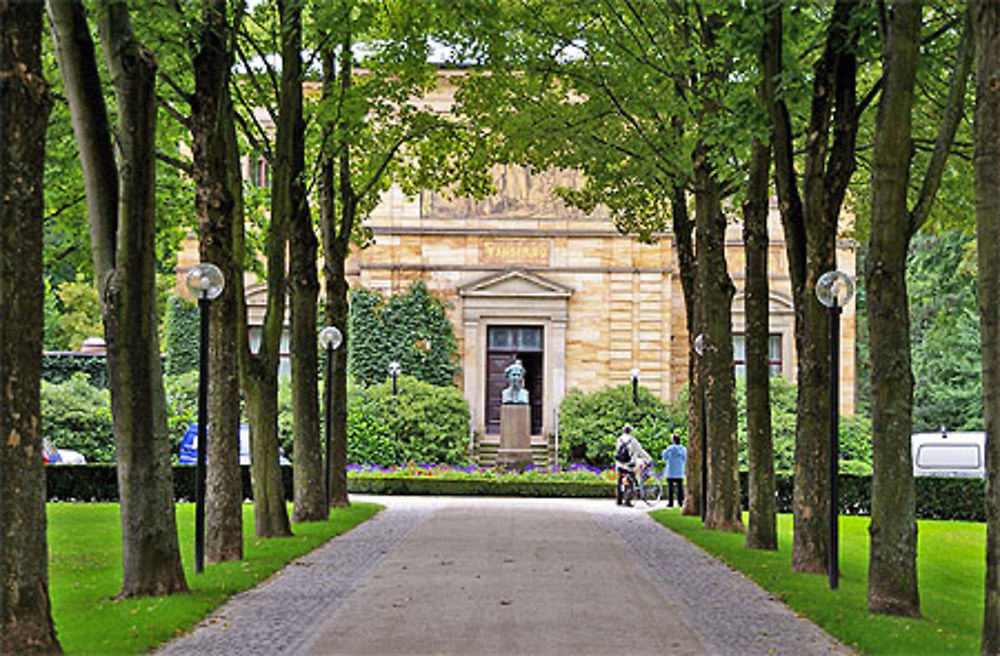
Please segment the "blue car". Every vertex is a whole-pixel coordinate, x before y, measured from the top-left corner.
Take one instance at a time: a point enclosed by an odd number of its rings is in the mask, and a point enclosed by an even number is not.
[[[196,464],[198,435],[198,423],[191,423],[182,438],[179,455],[179,464]],[[239,465],[250,465],[249,429],[248,425],[241,425],[239,433]],[[279,445],[279,465],[291,465],[290,461],[286,458],[283,451]]]

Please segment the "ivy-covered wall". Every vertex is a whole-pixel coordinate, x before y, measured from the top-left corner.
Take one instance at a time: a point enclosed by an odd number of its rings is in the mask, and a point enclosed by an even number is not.
[[[431,293],[423,281],[416,281],[404,292],[394,294],[387,299],[378,292],[365,289],[352,290],[350,297],[349,338],[349,368],[352,375],[364,386],[380,383],[389,378],[388,366],[391,361],[400,362],[402,373],[434,385],[452,385],[459,369],[457,342],[451,322],[447,319],[445,303],[437,296]]]

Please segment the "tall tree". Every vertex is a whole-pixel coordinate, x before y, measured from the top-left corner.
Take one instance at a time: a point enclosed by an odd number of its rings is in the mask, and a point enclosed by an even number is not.
[[[835,268],[837,230],[846,191],[855,167],[855,149],[859,112],[856,96],[856,74],[861,4],[849,0],[838,0],[829,15],[824,46],[813,70],[811,108],[807,127],[795,128],[785,95],[775,95],[767,105],[774,130],[773,142],[776,186],[786,243],[795,310],[795,342],[798,365],[798,388],[795,486],[793,504],[794,526],[792,568],[799,572],[825,572],[829,547],[829,519],[832,508],[829,493],[828,415],[830,411],[827,390],[830,370],[828,316],[814,296],[815,283],[822,273]],[[777,79],[783,79],[783,19],[779,14],[767,32],[769,48],[780,70],[775,71]],[[796,132],[806,134],[803,174],[797,172],[794,153]]]
[[[982,355],[984,413],[987,437],[986,526],[987,531],[985,597],[981,652],[984,656],[1000,654],[1000,5],[990,0],[979,0],[973,5],[976,52],[975,157],[975,199],[978,245],[978,281]]]
[[[745,339],[746,357],[746,424],[749,468],[748,489],[749,508],[747,546],[751,548],[777,550],[776,510],[773,443],[771,430],[769,345],[768,224],[769,200],[770,142],[759,138],[752,143],[746,195],[743,206],[746,265],[744,302],[746,321]],[[761,61],[762,78],[757,93],[763,106],[774,93],[774,82],[769,70],[775,65],[766,35],[762,38]],[[772,20],[781,9],[771,4],[765,4],[765,31],[776,28]]]
[[[0,433],[4,436],[0,450],[0,653],[61,654],[52,620],[48,584],[45,500],[46,495],[41,446],[40,390],[43,310],[42,248],[43,181],[45,131],[51,100],[41,69],[42,4],[33,2],[0,3],[0,199],[0,319]]]
[[[239,343],[238,285],[233,282],[242,277],[243,267],[236,255],[234,229],[243,223],[240,168],[229,146],[236,141],[234,115],[230,86],[236,28],[244,8],[236,6],[231,17],[227,12],[228,0],[203,0],[193,63],[194,93],[186,97],[192,110],[186,122],[191,131],[193,164],[191,168],[195,184],[195,209],[198,220],[200,260],[215,264],[222,271],[226,284],[221,295],[211,303],[209,311],[209,400],[208,453],[205,553],[210,563],[241,559],[243,554],[242,517],[243,492],[239,464],[239,436],[240,414],[238,350],[232,346]]]
[[[292,114],[279,117],[290,122],[293,142],[289,176],[289,264],[288,283],[291,311],[291,337],[292,397],[294,444],[294,521],[314,521],[326,519],[330,514],[325,502],[318,396],[317,304],[319,291],[317,264],[318,244],[306,191],[305,140],[302,88],[304,78],[301,54],[302,34],[302,0],[282,0],[281,5],[283,39],[282,80],[289,83],[282,93],[289,96],[284,109]]]
[[[171,594],[187,590],[178,547],[166,420],[166,405],[157,335],[155,272],[155,57],[134,37],[128,7],[123,0],[100,2],[98,26],[117,106],[119,125],[116,134],[118,161],[114,157],[110,127],[89,28],[81,2],[47,2],[56,50],[84,172],[95,274],[98,280],[105,328],[117,458],[123,544],[123,581],[120,597]]]
[[[405,193],[449,187],[457,193],[484,192],[486,160],[482,153],[485,139],[472,136],[472,127],[443,115],[417,100],[439,85],[438,68],[429,62],[431,30],[440,15],[436,5],[426,6],[401,0],[341,0],[317,7],[316,22],[322,54],[323,96],[318,112],[323,145],[319,170],[320,220],[327,325],[335,325],[349,342],[347,284],[344,265],[352,247],[364,247],[371,239],[361,228],[361,223],[392,183],[399,184]],[[346,470],[347,456],[346,421],[346,347],[334,351],[332,389],[331,504],[348,505]]]
[[[920,616],[916,563],[917,532],[910,438],[912,431],[913,378],[910,356],[910,332],[906,269],[907,255],[912,237],[927,220],[962,112],[971,50],[968,24],[956,55],[952,82],[936,146],[912,211],[908,206],[908,193],[913,165],[913,103],[920,49],[922,2],[904,1],[890,5],[883,75],[883,88],[876,125],[872,185],[871,228],[866,273],[871,371],[873,434],[872,517],[868,591],[868,606],[871,611],[897,615]]]

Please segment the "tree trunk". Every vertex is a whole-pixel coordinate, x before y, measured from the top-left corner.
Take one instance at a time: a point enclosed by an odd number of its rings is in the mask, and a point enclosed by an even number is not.
[[[857,27],[852,25],[852,14],[860,5],[850,0],[837,0],[832,12],[823,52],[815,66],[811,112],[803,177],[804,198],[800,196],[794,162],[794,132],[787,107],[781,98],[767,103],[774,130],[775,179],[783,223],[795,309],[795,340],[798,363],[798,384],[793,511],[794,523],[792,567],[794,571],[819,573],[826,572],[829,547],[829,520],[830,516],[828,435],[829,429],[829,317],[814,295],[815,282],[822,273],[835,268],[835,250],[838,221],[846,189],[855,166],[855,141],[857,128],[855,44],[858,38]],[[771,69],[781,74],[782,24],[780,12],[773,12],[767,38],[771,55]],[[834,144],[829,147],[831,132]]]
[[[735,290],[727,271],[725,256],[725,240],[726,220],[721,208],[718,188],[703,149],[697,149],[694,158],[697,236],[698,281],[703,303],[704,350],[702,371],[704,375],[708,450],[708,484],[705,526],[712,529],[730,531],[742,530],[737,455],[736,413],[731,324],[731,304]]]
[[[689,384],[687,461],[685,471],[686,483],[685,498],[682,515],[699,515],[704,497],[701,482],[701,467],[702,457],[700,439],[700,398],[701,380],[693,345],[701,324],[696,315],[698,305],[696,301],[697,264],[692,236],[694,226],[688,214],[686,194],[682,185],[674,186],[671,201],[674,237],[678,255],[678,266],[684,299],[686,325],[688,336],[688,376]]]
[[[323,457],[320,438],[318,383],[317,305],[319,286],[316,263],[317,243],[303,180],[305,168],[304,153],[304,123],[302,116],[301,6],[297,0],[282,2],[283,78],[291,83],[282,92],[288,94],[292,139],[289,240],[290,245],[289,287],[291,302],[291,350],[294,447],[294,522],[327,520],[329,511],[325,504],[325,492],[323,478]]]
[[[62,651],[53,627],[48,587],[46,525],[46,489],[41,446],[40,393],[43,310],[42,260],[43,184],[45,131],[51,100],[41,70],[42,5],[35,3],[0,4],[0,195],[4,200],[0,205],[0,388],[4,391],[0,405],[0,554],[0,653],[56,654]]]
[[[229,87],[233,36],[226,19],[226,0],[209,0],[204,3],[198,55],[194,59],[195,94],[192,99],[191,122],[196,211],[199,227],[199,252],[201,260],[218,265],[226,282],[222,294],[210,304],[209,317],[210,338],[209,353],[209,421],[207,438],[206,523],[206,557],[209,563],[243,559],[242,512],[243,491],[239,463],[239,435],[240,413],[238,355],[233,345],[238,343],[237,285],[232,283],[242,272],[242,264],[234,256],[233,224],[238,220],[236,198],[241,181],[229,165],[228,140],[234,137],[235,127]]]
[[[915,513],[915,486],[912,472],[911,449],[913,382],[910,358],[909,315],[906,285],[906,260],[912,228],[907,203],[911,147],[911,113],[917,64],[921,21],[921,2],[895,2],[890,11],[884,69],[884,84],[876,126],[872,181],[871,231],[866,269],[873,420],[873,456],[871,542],[869,566],[868,605],[870,611],[917,617],[920,613],[916,574],[917,531]]]
[[[95,272],[100,289],[108,353],[108,365],[118,469],[123,545],[123,581],[120,598],[169,594],[186,591],[177,538],[166,417],[166,405],[158,343],[155,300],[155,57],[134,38],[127,9],[123,2],[105,2],[99,8],[99,29],[115,94],[120,125],[116,134],[120,161],[116,172],[111,154],[111,137],[102,100],[92,97],[102,95],[92,43],[82,6],[77,2],[49,2],[54,40],[84,168]]]
[[[770,165],[770,147],[756,139],[753,145],[748,180],[747,196],[744,205],[744,236],[746,259],[746,276],[744,302],[746,321],[745,335],[746,353],[746,421],[749,474],[748,478],[749,524],[746,546],[750,548],[777,550],[775,487],[770,407],[769,328],[769,297],[767,267],[768,245],[767,217],[769,204],[768,191],[768,177]]]
[[[278,120],[271,195],[271,216],[266,239],[267,269],[267,307],[258,351],[255,355],[245,351],[245,359],[241,366],[251,431],[251,463],[257,537],[281,537],[291,535],[278,462],[277,407],[278,377],[281,341],[284,325],[286,290],[286,261],[287,231],[293,209],[294,162],[296,121],[301,121],[301,91],[292,88],[301,85],[301,80],[284,74],[281,79]],[[281,3],[279,8],[282,19],[282,58],[284,67],[287,55],[286,3]]]
[[[1000,8],[995,1],[981,0],[975,5],[976,75],[975,146],[974,158],[978,256],[978,288],[982,352],[984,413],[987,437],[986,526],[986,565],[985,602],[981,649],[983,656],[1000,654]]]
[[[172,594],[186,590],[177,539],[163,381],[157,330],[155,268],[155,129],[156,123],[155,56],[139,44],[132,32],[127,7],[122,2],[109,2],[98,23],[121,120],[117,138],[120,155],[120,176],[116,266],[108,280],[104,301],[112,407],[115,431],[123,538],[124,578],[120,597]]]

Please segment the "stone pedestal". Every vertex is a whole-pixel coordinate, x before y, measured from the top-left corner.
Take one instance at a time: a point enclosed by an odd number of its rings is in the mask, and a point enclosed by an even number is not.
[[[532,455],[530,437],[530,406],[526,404],[509,404],[501,406],[501,433],[497,459],[497,464],[511,464],[521,462],[528,463],[532,462]]]

